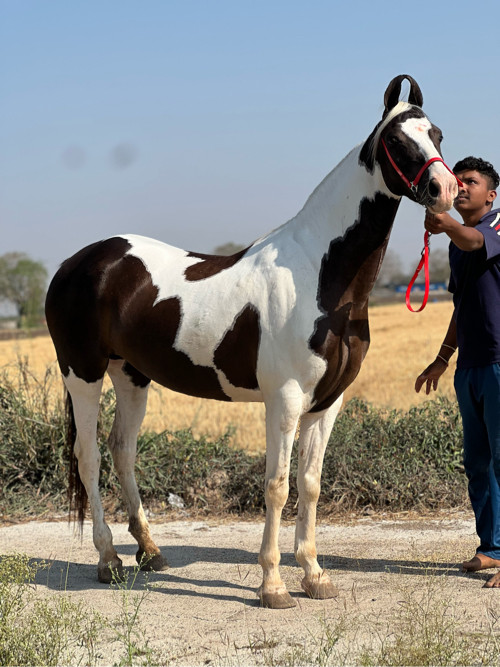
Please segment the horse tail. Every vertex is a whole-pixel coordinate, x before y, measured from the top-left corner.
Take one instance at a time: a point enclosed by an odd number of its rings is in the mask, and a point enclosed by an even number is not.
[[[78,521],[81,532],[82,531],[85,514],[88,503],[88,498],[86,490],[81,480],[78,469],[78,461],[74,452],[77,432],[72,400],[69,392],[66,392],[66,423],[67,427],[66,436],[66,456],[68,463],[68,490],[69,512],[69,520]]]

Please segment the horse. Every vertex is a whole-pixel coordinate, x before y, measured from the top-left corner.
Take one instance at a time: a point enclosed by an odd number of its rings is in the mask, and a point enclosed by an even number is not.
[[[450,209],[458,190],[456,178],[443,161],[440,147],[443,135],[422,111],[423,97],[417,82],[408,74],[394,77],[385,91],[383,115],[365,142],[357,146],[323,179],[294,218],[234,255],[220,256],[188,252],[140,235],[123,234],[93,243],[63,262],[50,284],[46,299],[46,318],[67,392],[71,424],[70,512],[82,525],[88,500],[92,514],[94,544],[99,553],[98,580],[107,583],[124,572],[104,516],[98,485],[100,461],[96,430],[103,377],[107,371],[116,391],[116,412],[108,441],[128,512],[130,532],[138,543],[137,560],[145,569],[160,571],[169,566],[152,538],[134,475],[137,436],[145,413],[148,389],[151,381],[192,396],[222,400],[264,402],[266,410],[265,524],[258,561],[262,568],[262,583],[257,592],[262,606],[277,609],[296,606],[280,577],[278,535],[282,511],[288,495],[291,452],[299,422],[298,459],[298,500],[294,553],[304,572],[301,589],[311,598],[324,599],[335,597],[339,591],[318,563],[315,539],[316,512],[324,452],[346,389],[356,377],[369,347],[368,300],[382,262],[397,209],[403,195],[436,213]],[[400,101],[402,81],[409,81],[408,101]]]

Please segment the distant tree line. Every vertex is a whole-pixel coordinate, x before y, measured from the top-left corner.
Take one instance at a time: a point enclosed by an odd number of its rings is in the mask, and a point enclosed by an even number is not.
[[[217,255],[229,256],[234,254],[245,248],[244,245],[232,242],[228,242],[214,248],[213,253]]]
[[[408,270],[403,269],[401,258],[396,252],[389,248],[386,254],[376,283],[377,287],[382,287],[394,285],[408,284],[412,277],[417,266],[418,262]],[[431,282],[436,283],[448,283],[450,275],[450,271],[447,251],[442,249],[434,249],[429,255],[429,273]],[[422,270],[417,282],[424,281],[424,274]]]
[[[43,309],[47,283],[48,273],[43,263],[34,260],[24,253],[18,252],[11,252],[0,256],[0,302],[7,306],[9,305],[15,309],[17,316],[17,327],[32,327],[38,325],[43,319]]]

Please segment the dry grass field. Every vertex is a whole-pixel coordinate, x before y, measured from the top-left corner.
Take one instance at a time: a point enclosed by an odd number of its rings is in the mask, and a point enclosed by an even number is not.
[[[416,376],[434,359],[448,326],[452,311],[452,302],[431,303],[420,313],[410,313],[403,303],[370,308],[371,346],[358,378],[346,392],[345,401],[355,396],[366,400],[378,406],[405,410],[426,400],[426,395],[416,395],[413,387]],[[235,426],[234,445],[252,451],[262,451],[265,443],[264,408],[262,404],[232,404],[193,398],[153,385],[150,394],[147,413],[143,428],[153,430],[192,428],[195,434],[220,435],[230,426]],[[62,396],[54,350],[49,336],[13,341],[0,341],[0,368],[14,375],[19,373],[19,361],[26,362],[34,377],[43,378],[48,367],[52,370],[51,386],[55,397]],[[448,396],[453,397],[453,362],[440,383],[439,392]]]

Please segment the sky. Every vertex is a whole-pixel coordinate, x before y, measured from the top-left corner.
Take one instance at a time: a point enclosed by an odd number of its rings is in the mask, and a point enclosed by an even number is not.
[[[444,158],[450,166],[466,155],[478,155],[500,167],[498,40],[500,2],[422,1],[418,3],[317,0],[0,0],[0,254],[18,250],[45,264],[51,276],[63,260],[87,244],[119,233],[139,233],[192,251],[207,252],[228,241],[247,244],[295,216],[313,190],[354,146],[365,140],[382,115],[384,92],[391,78],[404,72],[413,75],[422,89],[426,114],[442,129]],[[405,200],[399,209],[389,247],[399,254],[409,271],[417,264],[423,244],[423,209]],[[448,247],[446,238],[433,237],[430,249]]]

